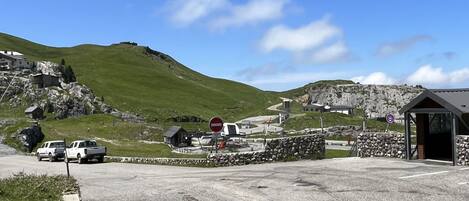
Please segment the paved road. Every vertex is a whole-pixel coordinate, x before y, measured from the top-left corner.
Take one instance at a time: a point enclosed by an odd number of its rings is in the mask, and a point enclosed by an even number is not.
[[[265,122],[272,121],[279,117],[276,115],[267,115],[265,116],[258,116],[246,118],[237,122],[238,123],[240,123],[244,121],[250,121],[252,125],[253,124],[257,126],[256,127],[248,129],[240,129],[240,132],[243,132],[247,134],[247,135],[251,134],[260,133],[264,133],[266,129],[268,132],[272,132],[276,133],[284,131],[283,130],[282,126],[281,128],[278,123],[273,123],[269,125]]]
[[[114,163],[96,164],[70,164],[71,172],[78,180],[84,200],[192,200],[341,200],[469,200],[469,169],[460,167],[425,164],[420,162],[406,162],[401,160],[369,158],[367,159],[351,158],[314,161],[304,161],[220,168],[195,168]],[[37,162],[33,157],[13,155],[0,158],[0,177],[7,177],[16,172],[23,171],[30,173],[65,174],[64,163]]]
[[[16,154],[16,150],[10,147],[3,144],[2,145],[3,137],[4,136],[0,136],[0,157],[3,156],[7,155],[11,155]]]

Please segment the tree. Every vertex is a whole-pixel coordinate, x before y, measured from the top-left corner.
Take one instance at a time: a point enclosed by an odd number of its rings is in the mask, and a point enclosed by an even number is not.
[[[62,76],[63,76],[64,80],[65,83],[76,82],[76,78],[72,68],[70,65],[69,65],[64,68]]]
[[[65,60],[62,58],[61,61],[60,65],[61,64],[63,66],[67,65],[66,64]]]

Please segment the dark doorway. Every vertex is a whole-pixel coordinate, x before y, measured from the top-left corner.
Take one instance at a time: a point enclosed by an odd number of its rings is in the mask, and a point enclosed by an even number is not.
[[[429,114],[428,122],[429,121],[428,127],[429,125],[428,131],[425,135],[424,140],[425,138],[425,158],[431,159],[452,161],[452,152],[451,129],[452,128],[451,121],[451,113],[437,113],[435,114]]]

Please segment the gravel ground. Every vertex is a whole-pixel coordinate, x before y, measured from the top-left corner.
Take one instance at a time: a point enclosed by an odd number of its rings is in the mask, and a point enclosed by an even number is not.
[[[3,156],[16,154],[16,150],[10,147],[3,144],[2,145],[3,138],[4,137],[0,136],[0,157]]]
[[[408,162],[400,160],[371,158],[344,158],[315,161],[304,161],[243,166],[220,168],[195,168],[115,163],[95,164],[87,164],[79,165],[75,163],[70,164],[70,172],[79,181],[83,200],[192,200],[341,200],[469,200],[469,169],[462,167],[457,167],[419,162]],[[23,171],[31,173],[65,174],[65,164],[61,162],[50,163],[46,161],[38,162],[34,157],[11,155],[0,157],[0,177],[7,177],[16,172]]]

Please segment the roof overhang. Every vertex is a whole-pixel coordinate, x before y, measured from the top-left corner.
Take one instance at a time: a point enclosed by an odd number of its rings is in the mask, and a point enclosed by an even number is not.
[[[427,89],[409,103],[403,107],[399,110],[399,113],[402,114],[406,112],[411,112],[416,113],[414,112],[423,113],[438,113],[445,112],[451,112],[459,117],[461,117],[463,113],[463,112],[458,109],[448,102],[442,98],[433,93],[432,91]],[[434,101],[442,106],[446,110],[441,110],[441,108],[426,108],[422,109],[414,108],[415,106],[421,102],[426,99],[427,98],[428,98]]]

